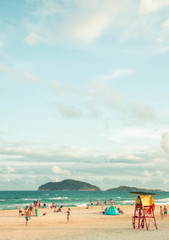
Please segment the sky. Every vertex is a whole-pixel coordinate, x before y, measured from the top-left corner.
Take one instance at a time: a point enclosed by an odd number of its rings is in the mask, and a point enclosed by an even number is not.
[[[98,186],[104,190],[122,185],[169,190],[169,113],[168,109],[169,97],[169,69],[168,65],[169,53],[169,0],[68,0],[5,0],[0,0],[0,177],[0,190],[36,190],[41,184],[69,179],[84,181]]]

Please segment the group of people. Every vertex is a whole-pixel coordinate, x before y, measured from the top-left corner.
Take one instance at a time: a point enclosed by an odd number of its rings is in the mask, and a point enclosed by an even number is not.
[[[100,206],[105,205],[106,207],[107,203],[107,200],[106,200],[102,203],[101,204],[100,200],[97,200],[96,206],[102,205]],[[90,200],[90,205],[88,203],[87,208],[88,210],[89,208],[89,206],[91,206],[91,208],[93,208],[93,204],[94,205],[92,200]],[[110,199],[110,204],[111,206],[114,205],[113,199]]]
[[[164,207],[160,206],[160,213],[161,219],[165,216],[167,216],[167,206],[165,204]]]
[[[66,205],[61,205],[61,206],[57,208],[57,203],[54,208],[54,212],[62,212],[62,208]]]
[[[24,216],[25,216],[26,221],[26,225],[28,224],[28,220],[31,219],[32,216],[34,216],[38,217],[38,209],[41,205],[39,201],[35,201],[34,203],[29,205],[29,206],[27,205],[23,210],[23,207],[21,206],[17,209],[19,209],[19,217]]]
[[[44,202],[43,206],[42,203],[38,200],[36,201],[32,204],[28,205],[24,208],[22,206],[18,207],[17,205],[17,209],[19,210],[19,217],[24,216],[26,221],[26,226],[28,225],[28,221],[30,220],[32,216],[34,216],[38,217],[38,208],[46,208],[47,206]],[[57,204],[53,203],[52,204],[50,208],[54,208],[54,212],[61,212],[63,207],[66,205],[61,205],[57,210]],[[70,208],[68,208],[67,213],[67,223],[69,223],[70,213]],[[43,213],[43,215],[46,215],[46,213]]]

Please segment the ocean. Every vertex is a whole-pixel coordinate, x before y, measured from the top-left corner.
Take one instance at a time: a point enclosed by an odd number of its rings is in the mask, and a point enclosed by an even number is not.
[[[114,203],[114,205],[129,205],[134,199],[130,193],[129,192],[119,191],[108,192],[104,191],[0,191],[0,209],[2,210],[7,209],[6,206],[8,206],[8,209],[16,209],[16,206],[21,206],[25,207],[25,206],[30,204],[37,200],[39,200],[42,204],[45,203],[49,206],[54,202],[59,206],[62,205],[66,205],[66,207],[81,206],[87,206],[87,204],[90,204],[90,200],[92,200],[94,204],[95,205],[99,199],[102,204],[106,199],[108,204],[110,199],[113,199]],[[169,204],[169,192],[158,192],[154,199],[156,204]]]

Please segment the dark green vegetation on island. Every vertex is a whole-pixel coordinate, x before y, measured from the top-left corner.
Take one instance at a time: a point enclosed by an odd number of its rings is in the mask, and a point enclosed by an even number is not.
[[[164,192],[164,191],[157,189],[148,189],[140,188],[125,186],[120,186],[116,188],[109,189],[106,191],[120,191],[135,192],[140,192],[138,191],[145,192]]]
[[[88,183],[83,182],[69,179],[58,182],[50,182],[40,186],[38,189],[38,191],[102,191],[99,187],[92,185]]]
[[[40,186],[38,189],[38,191],[102,191],[100,188],[94,185],[92,185],[88,183],[80,181],[69,179],[67,179],[60,182],[49,182]],[[164,192],[164,191],[157,189],[150,189],[140,188],[125,186],[118,186],[120,187],[112,188],[105,191],[118,191],[135,192]]]

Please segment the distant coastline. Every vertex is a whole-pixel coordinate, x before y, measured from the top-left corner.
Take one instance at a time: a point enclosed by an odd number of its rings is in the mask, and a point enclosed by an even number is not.
[[[40,186],[39,187],[37,191],[103,191],[102,189],[97,186],[84,182],[79,181],[70,179],[67,179],[60,182],[49,182],[44,184]],[[117,187],[105,190],[106,192],[109,191],[117,191],[134,192],[165,192],[164,190],[158,189],[151,189],[141,188],[126,186],[120,186],[118,187]]]

